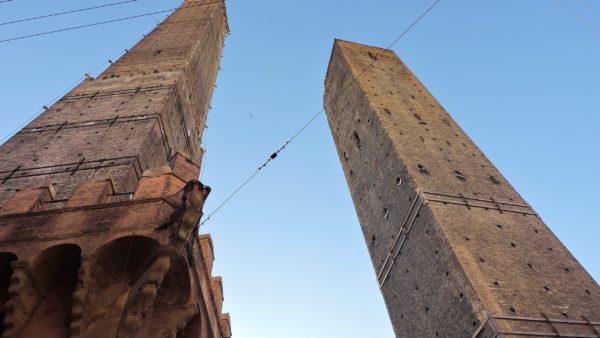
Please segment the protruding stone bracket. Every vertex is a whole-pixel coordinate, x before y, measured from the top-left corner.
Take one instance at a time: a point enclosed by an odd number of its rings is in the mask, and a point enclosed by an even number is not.
[[[16,261],[11,264],[13,271],[8,292],[9,299],[6,305],[6,313],[4,321],[5,331],[1,338],[17,338],[20,332],[31,316],[33,312],[39,303],[40,299],[40,292],[36,289],[28,262],[22,261]]]
[[[77,338],[82,337],[83,331],[84,308],[88,294],[88,286],[91,280],[91,259],[82,255],[81,259],[81,263],[79,271],[77,287],[73,293],[72,300],[73,302],[71,312],[71,320],[70,329],[72,338]]]
[[[117,337],[135,337],[138,332],[142,329],[146,317],[151,310],[158,291],[166,274],[169,270],[171,265],[171,259],[168,254],[163,253],[158,256],[150,266],[137,280],[132,286],[129,298],[126,304],[117,333]]]

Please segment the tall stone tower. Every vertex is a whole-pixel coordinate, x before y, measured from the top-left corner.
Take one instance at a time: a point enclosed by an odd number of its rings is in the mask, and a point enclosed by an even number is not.
[[[212,276],[213,246],[209,236],[196,234],[203,204],[211,189],[198,182],[201,153],[200,142],[215,82],[225,36],[229,30],[223,0],[188,1],[150,34],[97,78],[84,81],[0,147],[0,317],[2,337],[185,337],[218,338],[230,336],[229,316],[222,313],[222,279]]]
[[[600,337],[600,287],[553,234],[538,216],[392,51],[336,40],[326,79],[325,103],[329,122],[380,286],[397,337]]]

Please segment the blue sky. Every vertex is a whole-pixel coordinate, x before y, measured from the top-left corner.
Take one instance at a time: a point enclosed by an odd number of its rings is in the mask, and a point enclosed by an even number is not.
[[[596,280],[600,279],[599,177],[600,122],[598,84],[600,77],[600,4],[591,0],[562,0],[584,19],[593,29],[554,0],[514,0],[492,1],[444,0],[393,48],[397,53],[526,199]],[[255,338],[364,337],[389,338],[393,335],[324,114],[201,229],[213,235],[217,259],[214,271],[224,277],[225,310],[231,312],[234,336]],[[255,1],[228,0],[230,31],[204,140],[207,153],[201,180],[214,188],[204,211],[210,212],[289,137],[322,107],[323,83],[334,37],[379,46],[386,46],[428,6],[431,1],[355,0]],[[83,75],[129,48],[157,23],[148,17],[131,21],[14,42],[0,44],[1,95],[0,138],[8,134]],[[0,26],[0,39],[175,7],[179,2],[140,0],[131,4],[24,24]],[[0,4],[0,21],[95,5],[104,1],[57,0],[53,1],[16,0]]]

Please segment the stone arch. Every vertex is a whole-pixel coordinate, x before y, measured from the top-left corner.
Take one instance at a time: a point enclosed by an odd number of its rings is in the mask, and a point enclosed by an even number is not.
[[[6,311],[6,305],[9,297],[8,292],[10,286],[10,282],[13,271],[11,264],[12,262],[17,260],[17,256],[15,254],[6,252],[0,252],[0,336],[2,335],[5,329],[4,324],[4,319]]]
[[[129,236],[116,239],[101,247],[90,259],[90,277],[85,286],[86,294],[84,303],[82,330],[80,336],[85,337],[116,336],[122,316],[134,284],[154,260],[161,247],[157,241],[151,238],[142,236]]]
[[[79,246],[72,244],[63,244],[48,248],[41,253],[32,265],[32,275],[41,299],[21,333],[21,337],[30,337],[67,338],[70,334],[69,326],[71,319],[72,296],[77,284],[78,274],[81,263],[81,250]]]

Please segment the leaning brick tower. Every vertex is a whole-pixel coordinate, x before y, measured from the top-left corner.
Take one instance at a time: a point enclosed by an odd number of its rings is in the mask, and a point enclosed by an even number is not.
[[[524,200],[392,51],[337,40],[334,45],[325,85],[325,106],[331,129],[382,293],[397,337],[463,337],[472,338],[495,337],[600,337],[600,287],[548,228],[537,214]]]
[[[0,147],[0,333],[2,337],[185,337],[218,338],[231,336],[228,315],[222,313],[222,279],[210,275],[214,258],[211,237],[197,233],[203,204],[211,189],[198,182],[201,153],[200,142],[216,78],[225,36],[228,31],[225,3],[221,0],[185,1],[182,6],[126,54],[98,77],[85,80]]]

